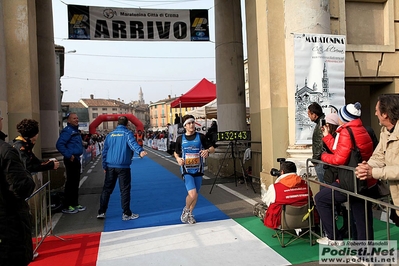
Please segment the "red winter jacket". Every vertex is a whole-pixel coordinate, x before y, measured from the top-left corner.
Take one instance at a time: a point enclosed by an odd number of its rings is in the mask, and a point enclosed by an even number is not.
[[[362,156],[363,161],[367,161],[371,156],[373,152],[373,144],[372,140],[365,127],[363,127],[361,119],[359,118],[346,123],[339,127],[336,131],[337,134],[335,138],[330,134],[324,137],[323,136],[323,141],[327,146],[332,153],[333,154],[325,152],[321,155],[321,160],[327,163],[335,165],[345,165],[348,163],[352,146],[351,138],[347,127],[351,128],[353,133],[356,144]],[[370,187],[375,184],[377,180],[372,180],[368,179],[368,186]]]

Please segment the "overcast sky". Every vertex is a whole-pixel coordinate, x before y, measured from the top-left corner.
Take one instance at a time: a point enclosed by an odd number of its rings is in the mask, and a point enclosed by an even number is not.
[[[174,97],[185,93],[203,78],[216,82],[215,65],[215,48],[214,43],[215,39],[214,18],[214,0],[187,0],[161,1],[149,0],[145,1],[123,0],[69,0],[63,1],[53,0],[53,11],[55,44],[65,46],[65,69],[64,76],[61,80],[61,85],[64,92],[63,102],[76,102],[82,98],[89,98],[92,93],[95,98],[110,99],[120,99],[126,102],[138,100],[138,94],[141,86],[144,96],[145,103],[155,102],[166,98],[170,95]],[[172,42],[140,41],[103,41],[81,40],[67,40],[68,30],[67,4],[78,5],[153,9],[208,9],[211,42]],[[77,50],[73,53],[67,52]]]

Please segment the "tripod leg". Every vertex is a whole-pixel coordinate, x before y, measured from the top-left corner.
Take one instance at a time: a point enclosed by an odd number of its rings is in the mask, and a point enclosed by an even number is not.
[[[221,169],[222,168],[227,155],[229,150],[231,147],[230,142],[229,144],[224,155],[224,157],[220,165],[216,176],[210,191],[209,194],[211,194],[214,187],[217,181],[217,179],[220,173]]]

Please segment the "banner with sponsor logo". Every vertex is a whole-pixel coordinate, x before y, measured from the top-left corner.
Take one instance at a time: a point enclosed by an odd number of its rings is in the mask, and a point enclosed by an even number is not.
[[[68,39],[89,40],[128,41],[209,41],[208,10],[178,10],[144,9],[117,8],[73,5],[68,5]]]
[[[345,49],[346,37],[341,35],[311,34],[294,34],[294,41],[295,79],[295,100],[296,116],[295,118],[296,132],[295,140],[296,144],[311,144],[313,131],[316,124],[309,119],[307,112],[307,108],[312,102],[316,102],[320,104],[325,114],[338,111],[345,103]]]

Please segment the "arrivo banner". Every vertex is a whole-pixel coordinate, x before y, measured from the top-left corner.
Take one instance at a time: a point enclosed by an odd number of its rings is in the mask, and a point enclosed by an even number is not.
[[[89,40],[128,41],[209,41],[208,10],[178,10],[144,9],[118,8],[87,6],[68,5],[68,26],[69,30],[68,35],[68,39]]]

